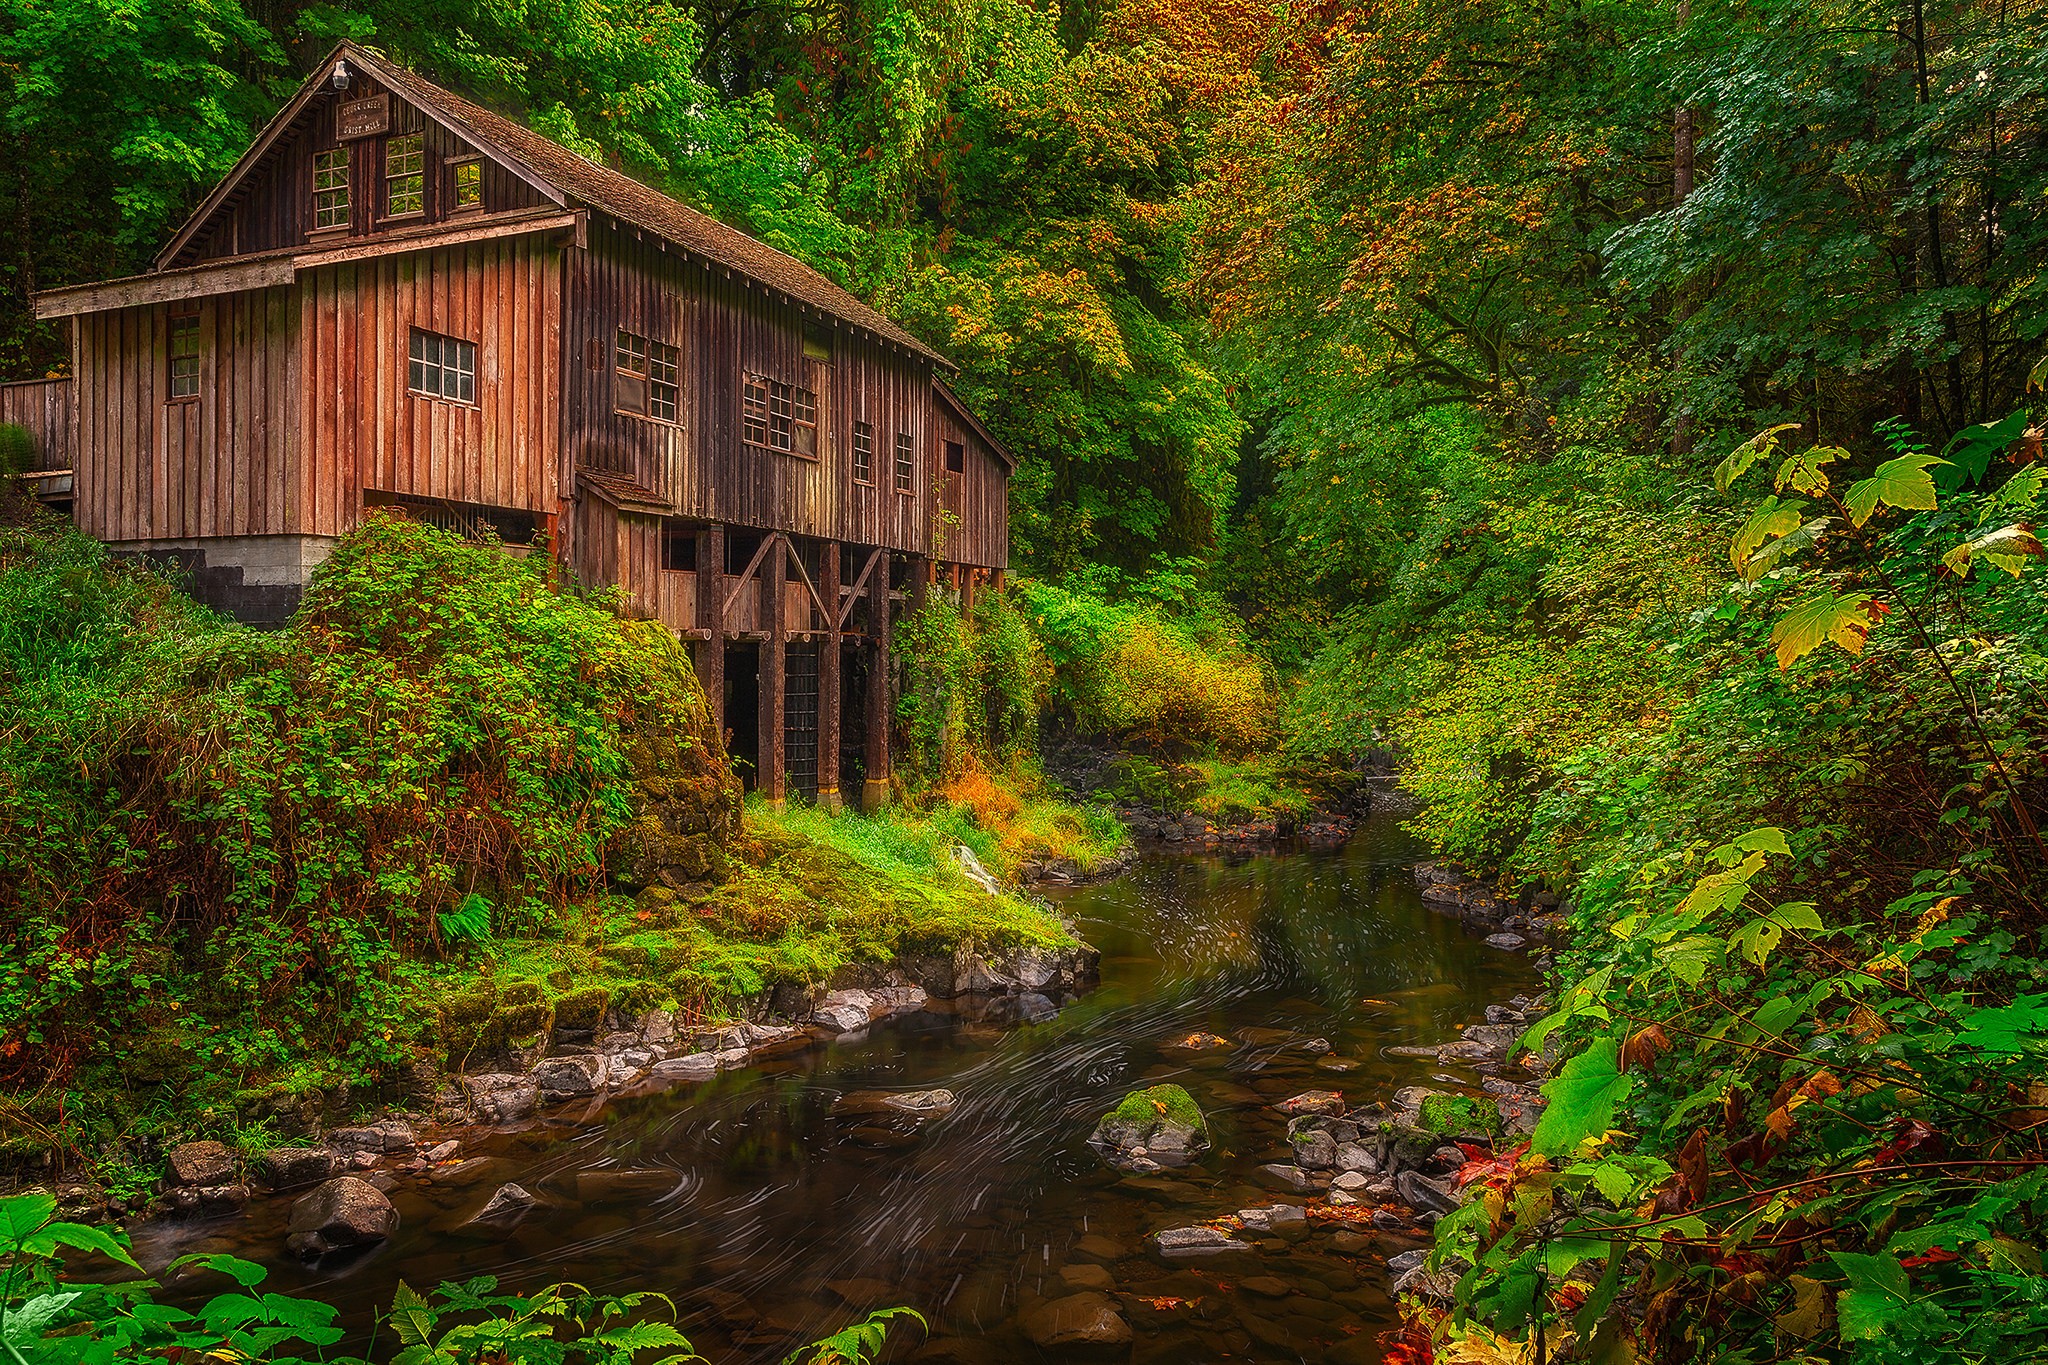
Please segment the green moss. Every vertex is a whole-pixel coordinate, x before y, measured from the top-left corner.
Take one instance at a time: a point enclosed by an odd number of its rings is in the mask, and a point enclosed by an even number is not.
[[[567,992],[555,1000],[555,1024],[559,1028],[594,1031],[599,1028],[612,999],[612,989],[603,985],[592,985]]]
[[[1149,1124],[1162,1117],[1172,1120],[1178,1124],[1200,1130],[1207,1128],[1204,1115],[1188,1091],[1176,1084],[1162,1084],[1129,1094],[1107,1117],[1116,1121],[1133,1124]]]
[[[1494,1133],[1498,1128],[1499,1116],[1494,1106],[1469,1096],[1433,1094],[1424,1098],[1420,1107],[1418,1123],[1421,1128],[1434,1133],[1450,1136],[1466,1133]]]

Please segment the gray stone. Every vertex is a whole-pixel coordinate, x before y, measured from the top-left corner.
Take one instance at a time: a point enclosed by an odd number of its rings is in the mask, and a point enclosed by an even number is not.
[[[1329,1115],[1341,1114],[1345,1108],[1342,1096],[1337,1092],[1325,1090],[1310,1090],[1281,1101],[1274,1105],[1276,1109],[1291,1116],[1306,1114]]]
[[[595,1095],[601,1087],[608,1069],[604,1060],[593,1055],[571,1055],[545,1058],[534,1069],[531,1077],[543,1101],[550,1102]]]
[[[459,1141],[451,1139],[433,1146],[423,1154],[425,1161],[432,1163],[438,1163],[453,1160],[461,1150]]]
[[[460,1085],[468,1107],[478,1120],[488,1123],[510,1123],[530,1116],[539,1104],[539,1087],[525,1076],[505,1071],[460,1077]]]
[[[720,1069],[718,1054],[710,1052],[699,1052],[658,1062],[651,1068],[652,1075],[658,1079],[677,1081],[695,1081],[712,1079]]]
[[[347,1154],[404,1155],[413,1152],[417,1140],[410,1125],[400,1120],[386,1119],[371,1125],[337,1129],[327,1137],[327,1145],[337,1151]]]
[[[494,1191],[481,1210],[469,1222],[476,1224],[487,1224],[502,1227],[514,1224],[521,1220],[538,1202],[531,1193],[516,1183],[506,1183]]]
[[[223,1144],[213,1141],[197,1141],[180,1144],[167,1153],[166,1187],[199,1187],[224,1185],[233,1182],[235,1170],[234,1156]]]
[[[1516,951],[1523,949],[1527,946],[1527,940],[1519,934],[1503,932],[1487,936],[1484,941],[1487,945],[1501,950]]]
[[[866,1006],[845,1002],[822,1004],[809,1016],[812,1023],[834,1034],[856,1033],[870,1027],[871,1019]]]
[[[1353,1171],[1370,1172],[1377,1170],[1377,1162],[1372,1152],[1359,1142],[1339,1142],[1334,1153],[1333,1163],[1336,1169],[1349,1172]]]
[[[1131,1325],[1123,1316],[1118,1301],[1100,1292],[1084,1291],[1042,1303],[1021,1315],[1020,1324],[1029,1338],[1040,1348],[1105,1347],[1126,1345],[1134,1339]]]
[[[640,1040],[647,1045],[665,1046],[674,1042],[677,1036],[673,1013],[667,1010],[655,1009],[642,1016],[638,1032]]]
[[[1315,1182],[1309,1174],[1297,1166],[1289,1164],[1272,1163],[1259,1166],[1254,1172],[1254,1178],[1270,1187],[1297,1193],[1308,1193],[1316,1188]]]
[[[886,1108],[922,1117],[937,1116],[950,1111],[957,1103],[957,1098],[953,1091],[940,1088],[921,1091],[897,1093],[885,1097],[882,1102]]]
[[[1332,1190],[1356,1191],[1366,1188],[1371,1182],[1367,1174],[1359,1170],[1346,1170],[1335,1176],[1331,1183]]]
[[[1278,1232],[1292,1228],[1305,1229],[1307,1224],[1306,1211],[1298,1205],[1274,1204],[1241,1209],[1236,1215],[1247,1231]]]
[[[260,1184],[274,1191],[285,1191],[307,1187],[328,1179],[335,1173],[338,1163],[336,1155],[327,1149],[301,1146],[290,1146],[271,1149],[260,1156],[255,1165],[255,1175]]]
[[[1329,1133],[1319,1130],[1315,1130],[1298,1135],[1293,1142],[1296,1165],[1309,1170],[1327,1170],[1336,1165],[1337,1143]]]
[[[1239,1240],[1217,1229],[1204,1226],[1194,1226],[1161,1231],[1148,1239],[1158,1254],[1169,1259],[1187,1259],[1239,1252],[1249,1252],[1253,1249],[1250,1244]]]
[[[398,1214],[383,1193],[359,1178],[344,1176],[327,1181],[293,1205],[288,1226],[287,1248],[309,1260],[337,1249],[371,1244],[385,1239],[397,1228]]]
[[[1396,1191],[1402,1202],[1420,1213],[1432,1212],[1442,1214],[1454,1212],[1461,1204],[1448,1183],[1431,1179],[1414,1170],[1402,1171],[1395,1181]]]

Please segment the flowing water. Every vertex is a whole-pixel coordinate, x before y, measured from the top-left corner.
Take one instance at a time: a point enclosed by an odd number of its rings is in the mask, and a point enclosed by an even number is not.
[[[894,1357],[980,1363],[1060,1358],[1034,1345],[1017,1321],[1046,1298],[1113,1281],[1137,1340],[1112,1354],[1138,1360],[1377,1361],[1376,1337],[1392,1322],[1383,1256],[1418,1243],[1388,1233],[1367,1246],[1325,1224],[1298,1241],[1262,1243],[1255,1264],[1166,1265],[1144,1254],[1144,1234],[1280,1199],[1252,1180],[1257,1164],[1290,1159],[1277,1100],[1310,1088],[1336,1089],[1360,1104],[1441,1073],[1435,1061],[1386,1056],[1387,1048],[1447,1041],[1491,1004],[1537,986],[1529,964],[1423,905],[1408,870],[1415,853],[1390,816],[1371,820],[1342,848],[1234,856],[1153,854],[1115,882],[1058,893],[1063,908],[1102,952],[1101,986],[1038,1023],[1002,1025],[931,1011],[876,1026],[865,1039],[821,1046],[743,1072],[465,1143],[466,1163],[430,1183],[401,1182],[392,1192],[402,1227],[377,1253],[346,1267],[300,1267],[280,1256],[287,1200],[266,1201],[204,1243],[273,1263],[272,1288],[316,1292],[364,1320],[400,1277],[417,1287],[489,1273],[513,1289],[569,1279],[608,1292],[655,1288],[676,1298],[693,1344],[716,1360],[769,1361],[877,1306],[912,1304],[932,1320],[929,1344],[905,1329]],[[1216,1148],[1191,1169],[1124,1179],[1105,1169],[1084,1142],[1097,1118],[1133,1088],[1170,1079],[1185,1085],[1208,1112]],[[833,1111],[843,1095],[940,1087],[958,1095],[952,1112],[916,1125]],[[493,1190],[512,1179],[546,1202],[510,1231],[462,1226]],[[1161,1046],[1196,1029],[1232,1037],[1239,1046],[1195,1055]],[[1298,1045],[1302,1037],[1326,1038],[1333,1050],[1322,1058]]]

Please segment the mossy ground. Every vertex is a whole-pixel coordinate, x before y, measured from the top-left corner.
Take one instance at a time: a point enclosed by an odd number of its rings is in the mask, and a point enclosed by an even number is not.
[[[1222,827],[1274,821],[1301,822],[1325,809],[1356,785],[1356,775],[1339,764],[1291,759],[1274,753],[1231,760],[1210,756],[1171,765],[1143,755],[1121,755],[1111,768],[1112,781],[1095,794],[1114,803],[1144,806],[1167,812],[1193,812]]]
[[[1177,1084],[1163,1084],[1130,1093],[1106,1118],[1120,1122],[1146,1126],[1164,1118],[1199,1131],[1206,1131],[1205,1119],[1199,1107],[1187,1090]]]

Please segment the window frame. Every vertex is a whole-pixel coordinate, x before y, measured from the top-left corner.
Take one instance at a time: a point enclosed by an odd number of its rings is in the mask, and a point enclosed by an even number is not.
[[[309,233],[347,232],[353,224],[352,181],[353,165],[352,148],[345,143],[334,148],[314,152],[312,161],[311,220]],[[339,221],[322,223],[322,216],[339,208]],[[339,181],[322,186],[322,177],[339,171]],[[322,195],[340,196],[323,203]]]
[[[749,371],[743,372],[741,390],[741,444],[816,462],[823,458],[819,445],[820,428],[818,391]]]
[[[167,344],[167,403],[181,404],[197,402],[200,396],[203,359],[201,317],[196,307],[169,313]],[[181,375],[181,361],[190,361],[189,375]],[[189,339],[190,351],[181,353],[180,341]],[[181,381],[189,381],[189,388],[181,388]]]
[[[966,442],[942,438],[941,451],[943,466],[946,473],[964,475],[966,464]]]
[[[477,397],[477,345],[472,341],[414,326],[409,331],[407,378],[409,396],[474,408],[480,406]],[[436,387],[429,389],[420,384],[430,371]],[[455,375],[455,392],[448,392],[448,377]],[[429,343],[435,351],[431,359],[424,353],[427,347]],[[446,363],[451,346],[456,364]],[[464,379],[468,380],[466,393],[462,392]]]
[[[631,331],[622,326],[615,329],[613,352],[613,412],[672,426],[680,425],[680,346]],[[628,390],[622,379],[637,384],[641,406],[626,406],[622,400]],[[657,409],[666,406],[665,414]]]
[[[424,131],[391,135],[385,138],[383,148],[383,220],[392,221],[424,217],[426,212],[426,140]],[[396,207],[399,196],[398,184],[404,181],[415,182],[410,194],[414,206],[403,210]],[[401,155],[409,161],[412,168],[408,170],[394,169]],[[410,149],[401,153],[399,144],[411,144]]]
[[[893,487],[900,496],[915,497],[915,442],[910,433],[899,431],[896,435]]]
[[[483,158],[479,155],[466,155],[448,158],[444,163],[448,176],[451,213],[467,213],[480,211],[484,208],[483,191]],[[467,203],[462,197],[463,171],[471,169],[475,172],[475,198]]]
[[[851,424],[851,467],[853,480],[856,484],[872,487],[874,483],[873,458],[874,452],[873,445],[874,429],[871,423],[864,421],[856,421]]]

